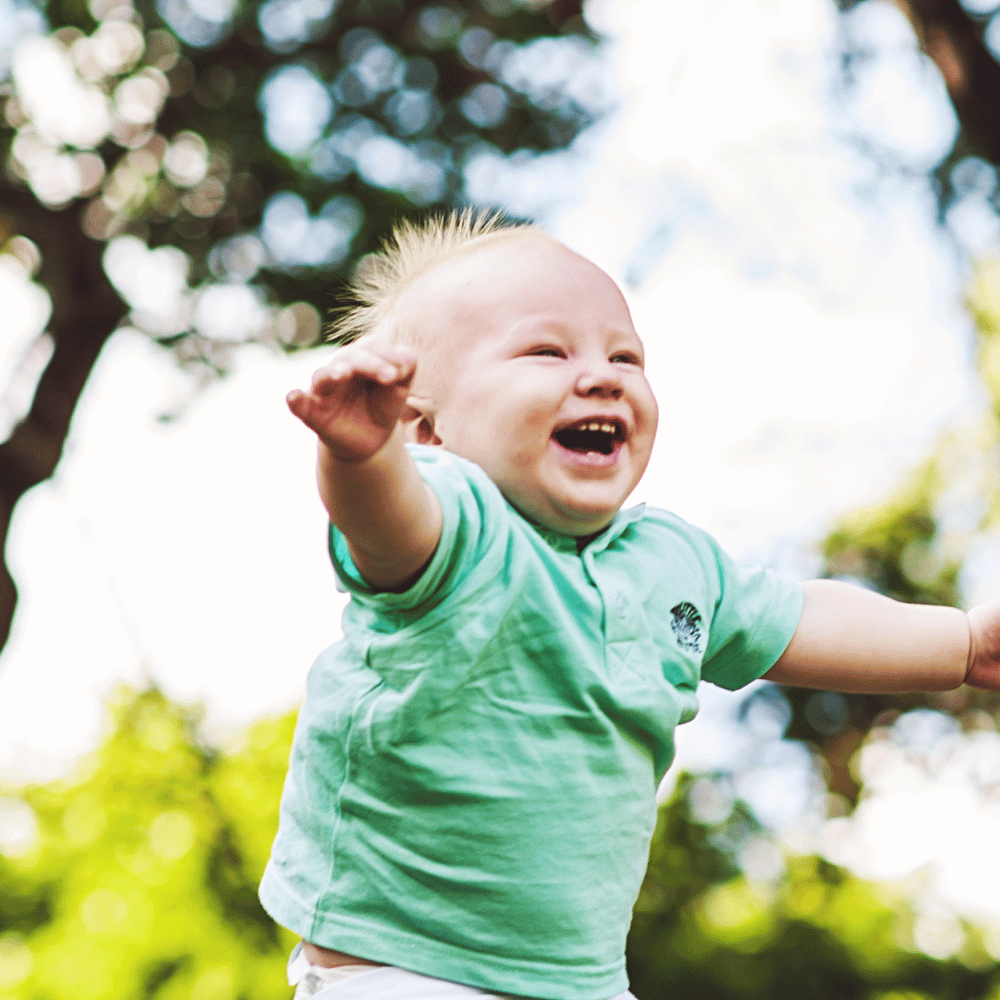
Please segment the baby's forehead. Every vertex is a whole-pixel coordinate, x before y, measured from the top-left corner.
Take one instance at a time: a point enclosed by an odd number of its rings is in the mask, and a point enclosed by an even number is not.
[[[505,312],[529,311],[537,305],[530,293],[543,289],[544,293],[579,285],[582,273],[587,284],[606,283],[614,290],[614,297],[624,306],[624,297],[612,279],[591,261],[537,229],[515,229],[491,234],[452,253],[418,276],[401,292],[393,310],[398,330],[413,326],[426,327],[428,318],[447,317],[468,322],[501,306]],[[572,310],[573,302],[570,298],[568,311]]]
[[[529,257],[544,261],[548,267],[558,268],[560,260],[573,252],[546,234],[535,230],[509,230],[490,234],[471,244],[454,250],[412,280],[400,297],[400,301],[406,298],[430,298],[440,302],[448,300],[464,300],[472,293],[482,294],[489,289],[488,279],[502,260]]]

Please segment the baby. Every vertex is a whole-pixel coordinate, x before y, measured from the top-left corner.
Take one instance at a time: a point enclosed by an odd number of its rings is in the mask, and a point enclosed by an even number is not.
[[[310,673],[282,802],[280,830],[260,889],[271,916],[304,938],[288,965],[298,997],[430,1000],[506,995],[562,1000],[628,998],[623,946],[653,831],[656,787],[672,759],[674,728],[694,716],[700,679],[735,690],[762,676],[780,683],[851,692],[946,690],[965,683],[1000,688],[1000,604],[972,610],[906,605],[844,583],[817,580],[801,585],[734,565],[709,536],[663,510],[621,507],[647,467],[657,426],[657,404],[644,371],[643,347],[620,291],[606,273],[539,230],[468,213],[399,228],[392,242],[358,274],[358,304],[339,324],[344,345],[287,404],[319,438],[318,483],[331,523],[330,550],[340,582],[350,592],[341,641],[322,654]]]

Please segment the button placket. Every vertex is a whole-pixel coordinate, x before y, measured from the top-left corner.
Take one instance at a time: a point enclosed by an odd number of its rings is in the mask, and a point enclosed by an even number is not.
[[[604,609],[604,632],[606,644],[629,643],[636,640],[636,624],[633,603],[623,589],[620,581],[601,572],[594,554],[585,552],[583,557],[584,567],[588,576],[600,594]],[[620,654],[625,654],[626,650],[621,650]]]

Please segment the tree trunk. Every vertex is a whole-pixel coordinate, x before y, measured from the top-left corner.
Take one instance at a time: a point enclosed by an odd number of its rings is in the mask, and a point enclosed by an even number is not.
[[[39,381],[30,410],[6,442],[0,445],[0,542],[5,545],[15,504],[28,490],[51,476],[60,460],[74,410],[102,347],[126,314],[126,307],[107,279],[102,266],[103,244],[86,237],[78,224],[79,205],[56,211],[45,208],[25,191],[0,180],[0,216],[6,224],[3,228],[31,239],[43,254],[40,281],[50,293],[53,310],[48,330],[54,341],[54,352]],[[7,643],[17,600],[17,588],[4,560],[0,561],[0,648]]]

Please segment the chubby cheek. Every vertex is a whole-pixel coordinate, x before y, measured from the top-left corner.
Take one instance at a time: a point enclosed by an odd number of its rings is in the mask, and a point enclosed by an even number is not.
[[[644,453],[645,461],[649,459],[655,438],[658,424],[658,405],[647,383],[644,397],[637,400],[638,404],[635,409],[636,417],[636,433],[639,456],[640,458]]]
[[[538,407],[521,411],[519,421],[511,427],[513,432],[506,445],[510,453],[523,462],[536,461],[546,453],[555,419],[554,413],[550,407]]]
[[[522,424],[511,428],[496,441],[482,465],[509,499],[523,509],[531,507],[531,500],[539,493],[541,480],[544,476],[544,464],[548,450],[548,433],[543,434],[529,424]]]
[[[454,453],[476,463],[499,485],[517,480],[519,471],[532,463],[534,449],[530,443],[535,435],[528,432],[526,427],[512,419],[515,415],[492,407],[484,400],[482,404],[440,425],[444,429],[443,440],[444,446]]]
[[[478,382],[460,395],[454,397],[447,408],[439,412],[439,425],[446,448],[479,464],[498,484],[523,482],[545,457],[562,396],[548,384],[534,384],[530,378],[522,378],[519,384],[512,378],[503,383],[494,380]]]
[[[637,423],[641,423],[648,434],[655,434],[658,421],[658,403],[649,382],[643,374],[641,383],[635,390],[634,394]]]
[[[493,442],[493,446],[484,462],[480,463],[508,499],[523,512],[537,520],[544,511],[544,505],[539,506],[544,490],[542,483],[546,480],[545,465],[549,450],[549,441],[552,419],[521,413],[521,420],[509,422]]]

